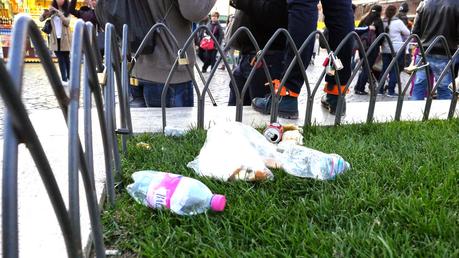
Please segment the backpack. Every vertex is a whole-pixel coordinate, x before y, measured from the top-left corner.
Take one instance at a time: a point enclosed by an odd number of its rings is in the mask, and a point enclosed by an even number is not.
[[[146,35],[150,29],[155,23],[148,2],[144,0],[98,0],[95,10],[97,19],[100,25],[105,27],[106,22],[114,25],[117,36],[120,38],[122,37],[123,25],[127,23],[129,30],[129,34],[128,36],[130,45],[132,50],[137,50]],[[150,40],[146,42],[145,46],[141,54],[149,54],[153,53],[155,46],[154,35]]]

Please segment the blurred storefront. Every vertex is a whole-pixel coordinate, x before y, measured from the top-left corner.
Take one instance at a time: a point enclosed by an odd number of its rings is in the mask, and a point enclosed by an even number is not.
[[[40,22],[39,18],[43,11],[51,5],[52,1],[48,0],[0,0],[0,41],[1,51],[4,59],[8,59],[8,50],[11,44],[11,39],[12,25],[14,20],[14,16],[20,13],[25,13],[31,16],[36,23],[40,29],[44,23]],[[25,58],[26,62],[38,62],[38,59],[35,53],[33,46],[29,40],[25,54]],[[77,6],[83,4],[83,0],[77,0]],[[43,33],[43,37],[47,42],[47,35]]]

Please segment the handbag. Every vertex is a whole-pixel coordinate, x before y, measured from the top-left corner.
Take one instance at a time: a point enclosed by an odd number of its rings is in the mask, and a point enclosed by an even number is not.
[[[48,34],[50,34],[52,31],[51,19],[47,19],[44,24],[44,25],[41,30],[45,33]]]
[[[204,49],[205,50],[213,50],[215,48],[213,39],[209,36],[206,36],[202,38],[200,42],[200,48]]]
[[[215,48],[215,43],[211,36],[205,36],[201,39],[199,47],[200,45],[200,49],[201,48],[208,51],[210,50],[214,50]],[[215,25],[212,31],[212,34],[215,34],[217,26],[218,25]]]

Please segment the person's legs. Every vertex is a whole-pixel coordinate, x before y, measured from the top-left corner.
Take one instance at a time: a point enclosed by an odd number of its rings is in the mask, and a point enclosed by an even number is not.
[[[142,83],[138,83],[140,84],[136,86],[130,85],[129,87],[132,98],[132,99],[129,104],[131,108],[132,107],[134,108],[139,107],[146,107],[145,101],[143,93],[143,85]]]
[[[54,52],[57,58],[62,81],[66,82],[68,77],[67,74],[67,66],[65,61],[65,57],[62,51],[56,51]]]
[[[451,69],[449,68],[447,73],[445,77],[440,81],[437,80],[439,79],[441,74],[447,65],[449,59],[445,56],[438,56],[434,55],[436,56],[428,56],[428,61],[435,77],[437,81],[437,98],[440,99],[451,99],[452,97],[452,92],[448,89],[448,85],[452,82],[452,78]]]
[[[271,92],[269,86],[265,84],[268,82],[268,78],[265,73],[263,66],[259,66],[261,67],[257,68],[251,83],[249,87],[250,95],[250,99],[260,97],[264,97]],[[269,54],[264,57],[272,80],[276,79],[280,79],[282,75],[283,63],[284,54],[283,51],[277,51]],[[247,72],[246,79],[249,75]]]
[[[331,49],[335,50],[340,43],[348,34],[354,30],[354,17],[352,9],[352,0],[321,0],[325,18],[325,23],[329,31],[329,44]],[[343,65],[343,69],[337,71],[337,76],[333,76],[327,75],[325,79],[326,83],[324,89],[326,94],[322,99],[322,105],[328,109],[329,109],[330,113],[335,114],[340,91],[344,91],[350,77],[352,69],[351,60],[354,53],[355,56],[354,45],[354,40],[349,40],[340,51],[337,56]],[[342,112],[344,115],[346,108],[345,101]]]
[[[216,62],[217,50],[211,50],[210,53],[210,63],[211,69],[213,68]]]
[[[203,55],[204,58],[202,70],[203,73],[207,72],[208,67],[211,65],[211,51],[207,50],[204,50]]]
[[[428,87],[427,86],[427,75],[425,69],[422,69],[416,72],[416,79],[413,88],[412,93],[411,100],[424,100],[426,91]]]
[[[233,75],[235,79],[235,82],[237,86],[239,93],[242,93],[242,90],[247,78],[244,74],[248,74],[249,73],[251,68],[250,63],[250,61],[251,55],[241,55],[239,62],[237,66],[233,71]],[[236,104],[236,95],[233,89],[232,83],[231,82],[229,83],[230,93],[228,103],[229,106],[235,106]],[[251,101],[250,95],[249,91],[247,91],[244,96],[243,106],[244,105],[250,105]],[[247,72],[248,68],[250,70]]]
[[[395,90],[397,83],[397,76],[399,76],[401,70],[397,70],[397,67],[404,67],[405,55],[403,55],[398,58],[398,62],[397,64],[393,66],[392,70],[391,70],[389,75],[388,94],[389,96],[393,96],[396,95]],[[391,57],[390,57],[391,59],[393,58]]]
[[[355,91],[358,95],[358,93],[362,93],[366,95],[365,88],[369,78],[369,74],[367,70],[364,67],[365,63],[364,65],[363,63],[361,72],[358,78],[358,80],[354,88]],[[379,53],[379,49],[375,49],[367,56],[370,69],[371,70],[376,60]]]
[[[392,55],[388,53],[382,53],[383,67],[381,74],[384,74],[386,71],[389,65],[392,60]],[[380,94],[384,94],[384,83],[381,88],[378,92]],[[386,78],[381,78],[384,79]],[[390,79],[389,82],[390,84]]]
[[[66,80],[67,82],[70,78],[70,52],[68,51],[62,51],[63,61],[65,66],[67,78]]]
[[[174,102],[169,106],[174,107],[193,107],[194,103],[193,85],[191,81],[175,84],[171,84],[170,90],[171,96],[171,100]]]
[[[297,48],[300,48],[303,43],[306,39],[317,27],[318,12],[317,7],[319,0],[287,0],[288,8],[288,30],[294,41]],[[299,95],[304,79],[299,65],[295,65],[294,69],[290,73],[285,84],[286,91],[281,90],[284,86],[278,85],[281,92],[281,98],[279,104],[279,116],[289,118],[296,119],[298,116],[298,103],[297,96]],[[264,114],[269,114],[271,107],[271,96],[267,96],[266,98],[254,98],[252,101],[252,106],[255,110]],[[310,62],[314,45],[313,40],[310,43],[300,55],[306,68]],[[287,53],[285,59],[284,73],[295,56],[293,51],[287,46]]]
[[[165,100],[166,102],[166,107],[189,107],[193,106],[194,102],[193,87],[191,81],[187,82],[174,84],[170,84],[167,91]],[[146,104],[149,107],[161,107],[161,97],[164,86],[164,83],[159,83],[144,81],[140,81],[143,87],[143,92]]]

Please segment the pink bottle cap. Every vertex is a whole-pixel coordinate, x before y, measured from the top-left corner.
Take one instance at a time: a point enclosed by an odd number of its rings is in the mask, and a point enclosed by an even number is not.
[[[221,212],[224,210],[226,203],[226,198],[224,195],[220,195],[216,194],[215,196],[214,194],[211,200],[211,208],[212,210],[217,212]]]

